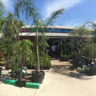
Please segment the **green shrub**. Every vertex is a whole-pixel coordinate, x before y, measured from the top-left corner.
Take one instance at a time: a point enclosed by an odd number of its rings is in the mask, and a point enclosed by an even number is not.
[[[50,60],[51,60],[50,56],[47,56],[49,55],[45,53],[43,54],[40,56],[39,55],[40,63],[40,68],[43,69],[49,69],[51,67],[51,63]],[[29,61],[27,63],[28,68],[29,68],[32,69],[30,68],[35,69],[36,67],[36,57],[34,51],[33,53],[30,57]]]
[[[51,66],[50,58],[51,60],[50,56],[47,56],[49,55],[45,53],[45,55],[44,53],[41,57],[40,55],[40,65],[41,69],[49,69]]]
[[[62,55],[61,58],[62,61],[68,61],[70,59],[70,55]]]

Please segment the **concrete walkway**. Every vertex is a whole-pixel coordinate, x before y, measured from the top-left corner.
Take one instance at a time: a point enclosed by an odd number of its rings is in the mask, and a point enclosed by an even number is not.
[[[55,70],[55,72],[53,67],[50,71],[45,71],[46,75],[45,74],[45,78],[44,80],[42,85],[41,83],[40,89],[35,89],[23,88],[19,88],[11,85],[7,85],[1,82],[0,83],[0,96],[96,96],[96,76],[85,76],[84,74],[80,74],[77,72],[73,71],[69,71],[65,72],[63,68],[59,67],[61,68],[59,71],[59,72]],[[8,71],[3,71],[3,73],[5,73]]]

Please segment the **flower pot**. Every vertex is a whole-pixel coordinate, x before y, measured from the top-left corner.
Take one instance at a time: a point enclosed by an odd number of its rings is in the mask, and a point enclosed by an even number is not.
[[[38,72],[34,71],[32,73],[32,82],[41,83],[42,83],[45,75],[44,71],[41,71],[37,73]]]

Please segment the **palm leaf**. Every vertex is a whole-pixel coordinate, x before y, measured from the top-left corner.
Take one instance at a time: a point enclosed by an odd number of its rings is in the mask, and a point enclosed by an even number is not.
[[[50,16],[46,21],[45,25],[47,26],[48,25],[52,23],[50,22],[54,22],[52,21],[57,18],[58,15],[63,14],[64,10],[65,9],[59,9],[59,10],[52,12]]]
[[[19,19],[21,12],[24,16],[25,14],[26,19],[30,19],[37,20],[35,19],[39,18],[39,13],[38,13],[33,5],[32,0],[17,0],[15,7],[15,14]]]

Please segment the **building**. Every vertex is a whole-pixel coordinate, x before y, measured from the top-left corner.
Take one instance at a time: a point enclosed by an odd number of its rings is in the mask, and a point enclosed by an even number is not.
[[[71,33],[74,28],[73,27],[69,27],[65,26],[67,27],[63,26],[47,26],[45,34],[46,37],[47,35],[48,39],[47,41],[49,45],[49,51],[51,48],[51,46],[55,44],[58,50],[57,51],[57,55],[58,53],[58,52],[62,54],[62,46],[60,48],[60,43],[62,45],[62,44],[65,39],[69,41],[70,41],[71,36],[72,37],[70,33]],[[36,34],[36,30],[35,26],[30,26],[32,27],[28,26],[24,26],[23,28],[22,26],[22,32],[19,34],[20,36],[21,41],[23,39],[29,39],[33,42],[34,42]],[[39,35],[40,37],[40,33],[39,31]],[[51,52],[50,50],[49,55]]]
[[[72,35],[68,33],[71,33],[74,28],[74,27],[60,26],[47,26],[45,34],[45,37],[46,35],[49,39],[48,42],[50,43],[49,41],[51,41],[51,43],[52,43],[57,41],[60,40],[58,41],[62,40],[61,41],[66,38],[70,38],[71,36]],[[32,27],[28,26],[24,26],[23,28],[22,26],[22,33],[19,34],[21,39],[25,38],[26,39],[31,39],[29,40],[34,41],[34,39],[36,35],[36,33],[35,26],[30,26]]]
[[[73,32],[71,31],[75,28],[71,27],[69,27],[65,26],[67,27],[63,26],[47,26],[47,29],[45,35],[50,38],[59,38],[70,37],[70,34],[68,33]],[[22,33],[20,33],[20,37],[23,38],[23,37],[25,38],[29,37],[27,38],[34,37],[35,37],[35,32],[36,34],[35,30],[35,26],[29,27],[31,26],[26,26],[22,27]]]

